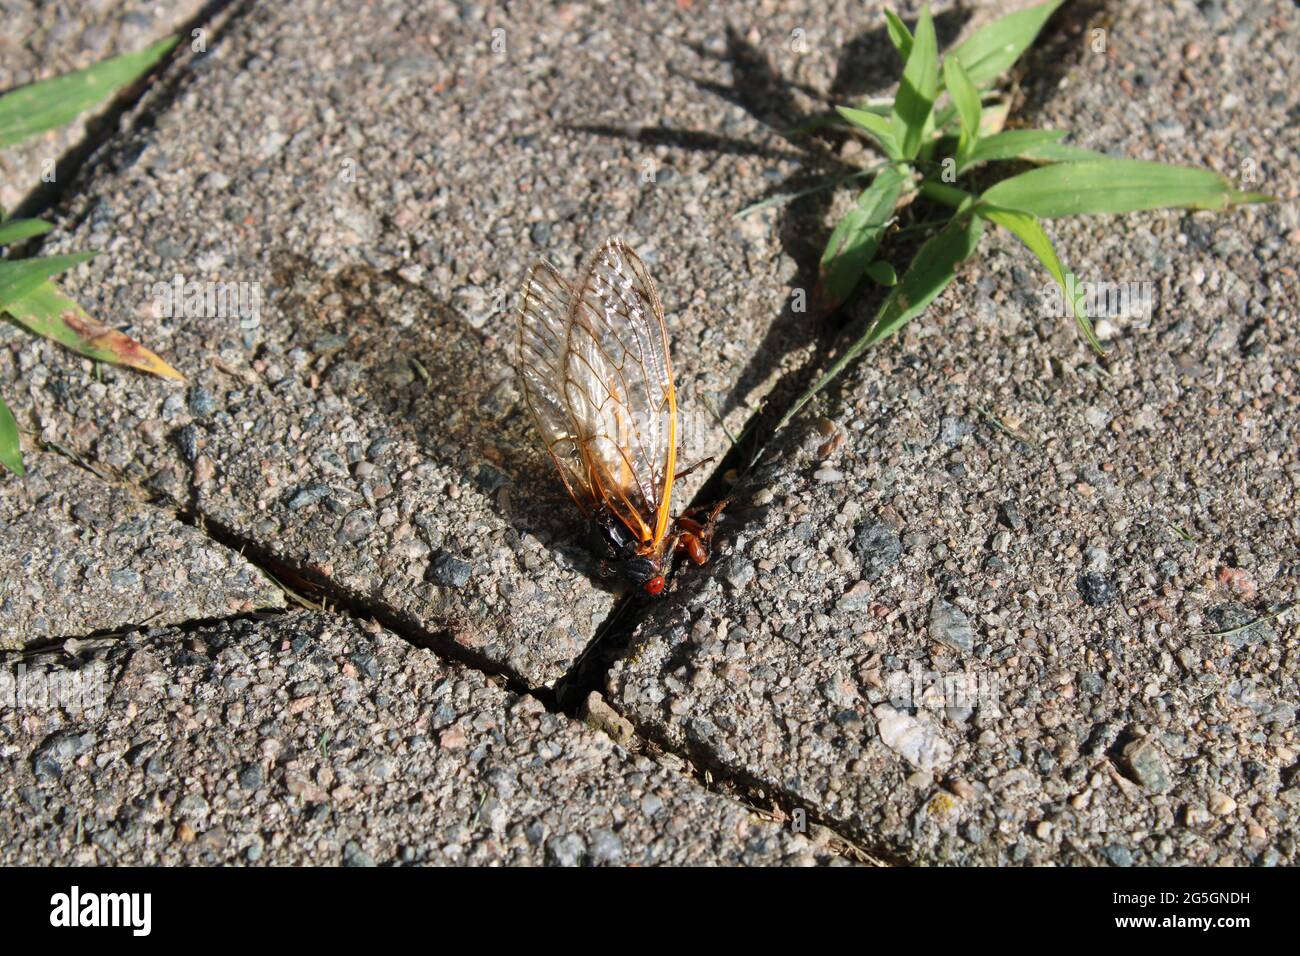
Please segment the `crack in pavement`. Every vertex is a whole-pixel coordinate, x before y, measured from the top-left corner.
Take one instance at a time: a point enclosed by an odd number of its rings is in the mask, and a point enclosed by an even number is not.
[[[121,118],[141,106],[146,106],[135,120],[140,126],[152,122],[153,117],[169,109],[179,96],[184,84],[192,78],[192,71],[172,68],[185,58],[186,44],[198,30],[210,30],[212,35],[204,37],[206,51],[189,57],[206,56],[231,23],[251,10],[256,0],[210,0],[189,19],[177,26],[175,34],[182,41],[146,73],[116,95],[87,123],[84,136],[57,159],[53,180],[36,186],[9,212],[11,218],[35,218],[56,206],[79,185],[78,179],[82,171],[101,148],[111,147],[120,134],[119,125]],[[17,248],[24,257],[34,255],[43,245],[45,236],[37,236]]]

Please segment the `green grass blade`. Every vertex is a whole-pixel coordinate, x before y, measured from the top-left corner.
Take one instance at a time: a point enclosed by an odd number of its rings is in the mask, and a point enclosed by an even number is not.
[[[976,216],[959,215],[920,248],[906,272],[887,298],[870,330],[863,340],[864,348],[887,338],[922,312],[953,280],[957,266],[975,252],[983,230],[983,223]]]
[[[0,261],[0,309],[4,309],[11,303],[39,287],[48,278],[91,258],[96,253],[89,252],[68,255],[33,258],[15,261],[9,260]]]
[[[953,280],[957,266],[974,252],[982,233],[983,221],[977,217],[964,214],[953,220],[920,248],[898,285],[894,286],[868,330],[847,348],[812,386],[804,392],[779,421],[775,430],[779,430],[791,421],[816,395],[836,378],[866,350],[900,328],[923,311]]]
[[[0,465],[12,472],[20,477],[25,476],[25,469],[23,464],[16,421],[6,403],[0,397]]]
[[[1104,350],[1096,336],[1089,319],[1079,307],[1079,292],[1076,277],[1062,266],[1055,252],[1050,239],[1037,218],[1031,214],[1017,210],[998,208],[982,202],[975,206],[976,214],[1012,232],[1039,260],[1061,289],[1063,297],[1083,336],[1093,350],[1100,355],[1104,354]]]
[[[999,182],[984,193],[983,197],[990,205],[1029,212],[1042,218],[1054,218],[1073,215],[1119,213],[1170,207],[1223,210],[1242,203],[1269,201],[1267,196],[1237,191],[1230,182],[1212,171],[1137,160],[1119,159],[1099,159],[1044,166]]]
[[[879,172],[870,185],[861,194],[855,207],[838,223],[825,248],[820,262],[819,279],[813,298],[818,310],[831,311],[844,301],[858,284],[865,269],[874,256],[903,188],[903,177],[896,167],[887,167]]]
[[[1025,151],[1046,145],[1054,144],[1066,135],[1065,131],[1024,129],[1004,131],[983,139],[970,154],[967,163],[1023,158]]]
[[[1019,155],[1013,158],[1042,163],[1078,162],[1107,159],[1106,154],[1085,148],[1063,143],[1044,143],[1023,149]]]
[[[178,38],[168,38],[152,45],[146,49],[105,60],[86,69],[34,83],[0,96],[0,147],[10,146],[30,137],[65,124],[145,73],[175,46]]]
[[[981,103],[979,94],[957,57],[946,57],[943,62],[943,69],[946,88],[957,111],[960,124],[961,134],[958,150],[958,161],[964,158],[975,145],[979,134],[981,115]]]
[[[874,112],[849,107],[837,106],[836,111],[857,128],[867,133],[878,145],[883,153],[892,160],[901,159],[901,150],[895,135],[894,128],[890,120]]]
[[[899,144],[903,158],[911,159],[916,156],[924,139],[927,126],[931,120],[939,79],[937,42],[928,4],[923,9],[918,21],[913,43],[895,99],[892,116],[895,139]]]
[[[913,38],[911,32],[902,20],[891,10],[886,9],[884,13],[886,20],[888,36],[905,63],[909,59],[913,44]]]
[[[977,31],[953,51],[976,87],[988,86],[1013,65],[1031,44],[1047,20],[1064,0],[1051,0],[1046,3],[1010,14],[991,23]]]
[[[34,219],[16,219],[0,222],[0,246],[11,244],[31,237],[48,233],[52,227],[49,223]]]
[[[36,288],[8,304],[6,311],[11,318],[30,331],[57,342],[79,354],[98,361],[130,367],[173,380],[183,380],[183,376],[157,355],[127,335],[104,324],[91,316],[75,301],[63,295],[54,283],[45,281]]]
[[[874,260],[864,270],[867,277],[878,284],[887,287],[891,287],[897,284],[898,279],[896,273],[891,264],[884,260]]]

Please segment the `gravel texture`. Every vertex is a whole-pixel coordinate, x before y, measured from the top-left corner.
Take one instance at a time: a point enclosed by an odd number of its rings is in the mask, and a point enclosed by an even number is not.
[[[138,0],[63,0],[57,3],[35,3],[11,0],[0,4],[5,29],[0,38],[0,92],[90,66],[110,57],[139,50],[171,33],[196,14],[203,4],[197,0],[177,0],[163,4]],[[107,107],[101,107],[56,130],[52,130],[17,146],[0,150],[0,207],[11,211],[33,190],[49,181],[50,163],[58,161],[65,153],[83,141],[88,127]]]
[[[140,502],[130,489],[109,484],[53,453],[27,453],[25,480],[0,480],[0,648],[8,649],[45,639],[80,636],[146,624],[160,625],[226,617],[255,610],[283,607],[283,593],[255,566],[164,510]]]
[[[1262,188],[1290,201],[1222,216],[1171,212],[1051,226],[1059,247],[1082,279],[1153,282],[1157,303],[1149,320],[1113,320],[1104,376],[1066,321],[1042,317],[1042,274],[1005,234],[985,239],[985,254],[903,338],[878,350],[786,434],[740,488],[715,573],[690,573],[637,630],[629,655],[608,674],[607,698],[642,731],[718,770],[777,786],[846,835],[918,863],[1294,864],[1300,803],[1296,613],[1266,621],[1274,609],[1300,599],[1297,432],[1297,181],[1300,176],[1296,48],[1284,38],[1300,26],[1293,6],[1218,4],[1115,13],[1105,58],[1076,57],[1036,124],[1080,129],[1082,145],[1232,170],[1244,157],[1258,158]]]
[[[571,276],[586,253],[617,233],[637,247],[662,291],[672,333],[685,463],[719,454],[775,382],[807,358],[817,333],[794,307],[820,240],[777,209],[734,220],[743,206],[849,168],[826,150],[793,146],[773,130],[801,122],[825,105],[803,87],[845,95],[877,88],[884,77],[856,73],[842,53],[851,40],[865,62],[889,49],[858,3],[755,6],[734,22],[722,7],[652,9],[631,20],[616,5],[591,10],[531,2],[500,11],[441,2],[371,4],[364,32],[326,1],[253,5],[215,35],[202,57],[185,53],[145,96],[130,125],[78,180],[47,250],[111,249],[64,280],[96,314],[138,337],[190,378],[189,390],[112,368],[88,389],[83,361],[0,328],[0,386],[24,425],[163,497],[347,600],[401,617],[441,644],[542,687],[561,678],[609,614],[615,599],[582,545],[583,530],[526,421],[510,368],[516,289],[531,261],[545,255]],[[213,305],[182,317],[161,316],[156,287],[176,279],[247,286],[246,315]],[[704,468],[680,483],[681,503],[708,473]],[[797,54],[793,30],[812,31]]]
[[[178,715],[152,738],[164,782],[151,783],[148,752],[103,802],[87,855],[133,852],[129,859],[247,859],[256,833],[264,860],[467,860],[614,859],[614,829],[625,859],[743,858],[732,837],[704,840],[628,811],[618,831],[613,794],[550,762],[536,785],[465,787],[481,706],[527,723],[526,748],[570,737],[605,781],[643,764],[609,743],[643,736],[715,773],[765,791],[884,855],[922,863],[1297,863],[1297,613],[1275,614],[1300,596],[1297,415],[1300,135],[1294,5],[1190,0],[1162,6],[1079,5],[1032,56],[1014,117],[1095,149],[1214,168],[1283,201],[1221,215],[1168,212],[1049,225],[1063,258],[1084,281],[1151,283],[1152,314],[1099,320],[1110,357],[1099,367],[1068,322],[1046,316],[1044,274],[1009,236],[994,232],[937,305],[818,400],[739,482],[712,567],[679,575],[666,601],[634,611],[631,643],[581,713],[600,735],[392,641],[392,692],[355,696],[360,666],[325,676],[355,632],[314,617],[130,641],[116,648],[197,689],[166,697],[126,667],[113,680]],[[620,233],[645,257],[668,310],[687,461],[721,453],[762,401],[788,402],[836,331],[799,310],[831,223],[853,200],[843,188],[735,219],[738,209],[874,161],[859,144],[780,137],[830,103],[886,91],[897,65],[873,4],[662,4],[631,18],[623,7],[369,3],[363,15],[315,1],[242,6],[204,56],[183,55],[157,82],[65,201],[46,251],[108,250],[66,280],[94,312],[156,349],[190,378],[183,388],[88,362],[0,327],[0,388],[23,425],[155,500],[192,510],[220,533],[433,644],[543,687],[563,675],[609,615],[616,595],[581,547],[579,522],[531,438],[509,370],[513,295],[530,260],[544,254],[571,276],[584,252]],[[112,777],[139,726],[111,708],[103,734],[42,724],[6,751],[27,791],[3,813],[48,813],[57,831],[12,826],[14,858],[55,858],[78,834],[54,774]],[[180,277],[256,287],[257,314],[161,315],[154,286]],[[346,714],[368,721],[330,740],[380,738],[409,776],[367,777],[375,752],[334,758],[309,713]],[[536,797],[539,815],[572,799],[598,823],[535,829],[511,808]],[[271,665],[298,628],[321,631],[324,663]],[[998,4],[939,11],[941,43],[995,16]],[[220,772],[188,763],[187,735],[211,734]],[[772,835],[756,859],[811,856]],[[737,807],[669,774],[702,807]],[[215,676],[250,666],[259,663],[241,691]],[[252,797],[226,795],[245,771]],[[625,784],[644,811],[645,781]],[[684,502],[709,468],[682,483]],[[533,761],[511,749],[510,773]],[[733,833],[713,817],[700,833]]]
[[[838,861],[824,848],[752,814],[746,807],[545,708],[534,697],[509,694],[477,672],[447,665],[387,632],[335,617],[299,614],[263,622],[246,621],[190,631],[158,630],[103,645],[86,644],[74,660],[63,655],[25,658],[27,688],[36,671],[61,688],[63,707],[47,707],[37,695],[17,708],[0,694],[0,859],[6,864],[555,864],[809,864]]]

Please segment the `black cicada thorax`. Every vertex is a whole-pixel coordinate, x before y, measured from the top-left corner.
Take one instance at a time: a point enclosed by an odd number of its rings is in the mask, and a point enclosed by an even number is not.
[[[600,560],[617,564],[620,573],[635,585],[643,586],[663,573],[659,561],[639,553],[639,543],[623,522],[607,511],[602,511],[596,515],[589,533],[589,547]]]

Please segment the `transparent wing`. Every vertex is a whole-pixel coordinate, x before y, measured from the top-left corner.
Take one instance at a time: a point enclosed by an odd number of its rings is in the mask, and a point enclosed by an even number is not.
[[[565,398],[594,492],[644,542],[660,543],[669,525],[669,504],[676,457],[676,405],[662,304],[641,260],[629,246],[614,238],[598,251],[575,290],[564,361]]]
[[[600,500],[591,484],[564,388],[568,334],[572,309],[570,286],[549,263],[540,262],[531,269],[525,282],[517,326],[516,347],[516,366],[526,404],[539,434],[552,458],[569,493],[584,511],[590,513]]]

